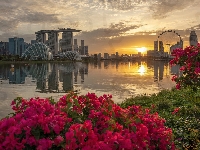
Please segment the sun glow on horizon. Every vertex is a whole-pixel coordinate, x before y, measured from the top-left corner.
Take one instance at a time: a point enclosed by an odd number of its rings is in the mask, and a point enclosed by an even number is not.
[[[141,48],[137,48],[135,49],[139,52],[143,52],[142,53],[148,50],[147,49],[146,47],[139,47]]]

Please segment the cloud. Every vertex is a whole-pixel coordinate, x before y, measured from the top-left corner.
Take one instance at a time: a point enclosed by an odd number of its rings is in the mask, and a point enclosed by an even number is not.
[[[162,19],[168,16],[170,12],[176,11],[178,10],[182,10],[192,5],[197,0],[189,0],[191,1],[185,0],[160,0],[155,3],[152,3],[149,8],[150,8],[150,9],[153,13],[153,18],[156,19]]]
[[[132,25],[126,26],[126,24],[122,22],[120,22],[116,24],[109,24],[111,25],[107,28],[100,28],[90,31],[85,31],[83,32],[79,35],[77,36],[81,36],[87,38],[91,38],[95,40],[108,39],[110,39],[114,37],[118,37],[121,36],[126,32],[133,29],[136,29],[142,26],[143,25]]]
[[[168,16],[170,12],[173,12],[179,10],[179,11],[184,9],[190,6],[196,2],[198,1],[196,0],[189,0],[191,1],[185,0],[97,0],[91,5],[94,5],[99,8],[103,8],[102,7],[105,9],[123,11],[129,11],[140,10],[146,8],[148,8],[145,10],[152,12],[152,17],[155,19],[162,19]]]
[[[121,22],[120,22],[116,24],[110,24],[108,28],[101,28],[90,31],[86,31],[82,32],[74,37],[75,38],[77,38],[79,42],[82,39],[84,39],[87,46],[87,43],[92,50],[89,52],[99,51],[97,50],[102,51],[106,49],[110,51],[115,51],[116,47],[116,43],[118,45],[120,45],[120,43],[124,43],[125,36],[122,36],[128,31],[140,28],[143,25],[131,25],[127,26],[125,23]]]
[[[19,22],[18,20],[14,19],[12,19],[8,20],[0,17],[0,21],[1,19],[0,24],[0,31],[5,32],[6,30],[6,32],[10,31],[15,30]]]
[[[0,5],[0,31],[4,32],[8,30],[8,31],[12,31],[16,30],[19,25],[25,23],[29,23],[40,24],[44,23],[59,24],[61,21],[59,17],[59,10],[57,13],[56,10],[58,10],[58,7],[53,7],[57,5],[55,3],[53,0],[49,0],[48,3],[44,0],[39,0],[41,1],[35,0],[30,1],[26,0],[14,0],[16,1],[8,0],[1,0]],[[61,5],[61,10],[65,9],[62,6]]]
[[[56,14],[46,14],[43,12],[29,12],[19,17],[19,20],[22,20],[23,22],[34,23],[45,23],[43,22],[48,23],[56,23],[54,22],[58,23],[61,22],[58,18]]]
[[[140,9],[146,5],[147,5],[148,1],[149,0],[97,0],[95,1],[94,1],[93,5],[96,5],[96,7],[101,8],[103,7],[105,9],[115,10],[126,11],[132,10],[137,8],[139,9],[140,7]]]

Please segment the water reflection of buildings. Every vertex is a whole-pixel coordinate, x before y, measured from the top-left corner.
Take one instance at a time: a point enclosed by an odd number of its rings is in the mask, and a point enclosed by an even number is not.
[[[98,61],[98,69],[101,69],[101,61]]]
[[[17,65],[13,68],[10,67],[10,65],[1,65],[0,68],[0,79],[3,80],[9,80],[10,85],[11,84],[30,84],[30,82],[36,85],[36,88],[37,92],[45,93],[50,92],[54,92],[58,93],[67,92],[73,90],[74,90],[74,84],[84,83],[85,77],[85,75],[88,75],[88,64],[77,63],[73,63],[59,64],[52,63],[46,64],[48,63],[41,64],[37,64],[21,65],[17,66]]]
[[[171,75],[177,75],[178,77],[182,76],[182,72],[180,70],[180,66],[178,65],[174,65],[176,66],[171,66],[171,71],[170,69],[171,73],[170,71]]]
[[[173,75],[177,75],[178,77],[182,76],[182,72],[178,69],[180,69],[180,66],[176,65],[177,66],[171,66],[170,68],[170,72],[169,71],[169,66],[168,62],[162,61],[147,61],[147,67],[149,68],[153,68],[154,74],[154,81],[159,81],[163,80],[164,75],[164,71],[168,77],[170,73],[172,76]],[[167,69],[166,70],[166,71],[163,70]]]
[[[108,69],[110,64],[110,61],[105,60],[104,63],[104,69]]]
[[[78,65],[75,63],[57,64],[53,63],[51,64],[42,64],[42,66],[36,66],[33,68],[38,68],[36,69],[40,71],[36,71],[40,76],[41,77],[35,75],[34,72],[30,73],[37,80],[36,85],[37,86],[36,89],[43,93],[46,92],[50,92],[59,93],[71,91],[73,90],[74,84],[77,84],[79,79],[78,76],[82,77],[81,78],[81,83],[85,82],[84,81],[84,76],[88,74],[88,65],[83,64],[79,65]]]
[[[5,65],[4,66],[0,66],[0,79],[3,80],[8,80],[9,79],[10,65],[9,66]]]
[[[157,80],[159,81],[163,79],[164,71],[164,65],[165,65],[164,61],[154,61],[154,81],[158,81]]]
[[[0,67],[0,79],[3,80],[8,80],[8,83],[11,84],[24,84],[26,75],[21,68],[22,67],[16,66],[15,68],[10,66],[10,63],[9,65],[5,65]]]
[[[168,62],[162,61],[147,61],[147,67],[149,68],[153,68],[154,76],[154,83],[155,81],[159,81],[163,80],[165,65],[167,67],[168,66]]]
[[[25,83],[25,79],[26,75],[25,74],[21,68],[22,67],[17,67],[13,68],[10,68],[9,77],[9,83],[12,84],[24,84]]]

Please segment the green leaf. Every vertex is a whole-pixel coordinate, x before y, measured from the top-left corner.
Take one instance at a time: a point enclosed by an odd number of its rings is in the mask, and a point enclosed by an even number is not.
[[[72,103],[70,101],[67,105],[67,113],[69,111],[72,106]]]
[[[112,112],[112,117],[115,118],[115,114],[116,113]]]
[[[35,138],[38,139],[40,138],[40,130],[37,128],[33,129],[32,128],[32,133]]]
[[[77,99],[74,99],[74,102],[76,106],[80,106]]]
[[[112,105],[109,105],[108,108],[109,111],[113,110],[112,109]]]
[[[136,126],[132,126],[132,129],[135,133],[137,129]]]
[[[141,119],[140,118],[136,118],[135,122],[137,123],[141,123]]]
[[[49,100],[51,104],[56,104],[55,100],[51,97],[53,96],[49,97]]]

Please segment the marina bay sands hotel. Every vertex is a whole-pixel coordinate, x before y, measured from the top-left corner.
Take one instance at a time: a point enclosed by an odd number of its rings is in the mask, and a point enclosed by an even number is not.
[[[53,55],[57,55],[59,51],[64,52],[71,51],[78,47],[77,45],[77,41],[76,39],[76,43],[73,44],[73,32],[79,32],[82,30],[78,30],[69,28],[66,29],[64,28],[60,28],[57,30],[42,30],[35,32],[36,36],[36,41],[39,42],[45,43],[51,50]],[[62,32],[62,39],[59,40],[58,37],[60,32]]]

